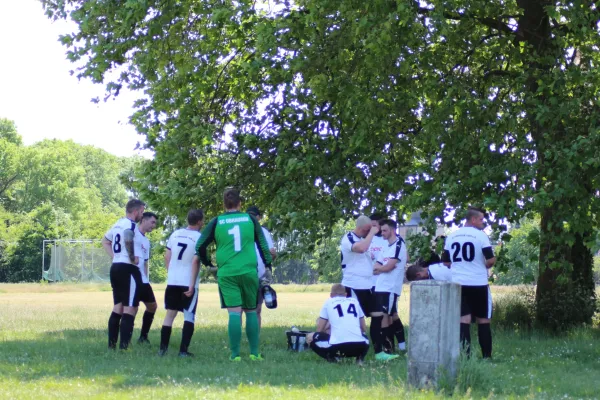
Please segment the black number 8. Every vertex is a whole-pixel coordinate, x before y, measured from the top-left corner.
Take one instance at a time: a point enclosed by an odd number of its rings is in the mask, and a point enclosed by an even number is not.
[[[114,239],[113,250],[114,253],[120,253],[121,251],[121,244],[120,242],[121,238],[120,234],[117,234]]]

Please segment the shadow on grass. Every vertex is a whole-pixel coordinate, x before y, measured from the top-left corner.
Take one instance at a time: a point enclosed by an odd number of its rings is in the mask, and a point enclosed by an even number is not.
[[[137,345],[139,329],[135,329],[131,347],[127,352],[107,350],[107,331],[91,329],[55,331],[47,332],[32,340],[0,342],[0,376],[20,381],[81,379],[100,381],[115,387],[178,385],[205,386],[227,389],[243,384],[294,387],[319,387],[338,384],[365,387],[388,385],[403,387],[406,374],[406,359],[402,358],[383,366],[375,362],[371,350],[364,367],[359,367],[349,360],[336,365],[327,363],[310,351],[296,353],[287,351],[285,327],[263,327],[261,334],[261,350],[266,360],[262,362],[250,362],[248,344],[244,333],[241,346],[242,363],[233,363],[228,360],[229,354],[227,332],[223,327],[197,327],[190,348],[196,357],[179,359],[178,354],[182,329],[174,327],[168,355],[160,358],[157,354],[160,338],[160,326],[156,323],[149,336],[151,345]]]

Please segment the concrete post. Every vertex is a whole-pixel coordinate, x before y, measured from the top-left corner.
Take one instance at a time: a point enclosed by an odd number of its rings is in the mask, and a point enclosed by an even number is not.
[[[410,287],[410,334],[408,342],[408,385],[419,388],[437,387],[440,379],[447,379],[451,385],[456,380],[460,350],[460,308],[461,288],[459,284],[442,281],[426,280],[413,282]]]

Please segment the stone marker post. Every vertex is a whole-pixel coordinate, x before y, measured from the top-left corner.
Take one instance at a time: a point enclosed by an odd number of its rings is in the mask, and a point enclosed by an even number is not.
[[[441,377],[449,380],[451,384],[456,380],[460,350],[460,308],[461,288],[459,284],[442,281],[427,280],[413,282],[410,287],[410,334],[408,344],[408,384],[416,388],[437,387]]]

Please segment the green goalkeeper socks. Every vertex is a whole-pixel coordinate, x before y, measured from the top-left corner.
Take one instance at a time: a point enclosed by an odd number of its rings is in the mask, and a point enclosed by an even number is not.
[[[258,317],[256,311],[247,311],[246,314],[246,332],[247,336],[250,346],[250,351],[251,355],[259,356],[259,336],[260,330],[259,326]]]
[[[241,331],[241,312],[234,312],[230,311],[229,314],[228,332],[231,354],[232,359],[240,355]]]

